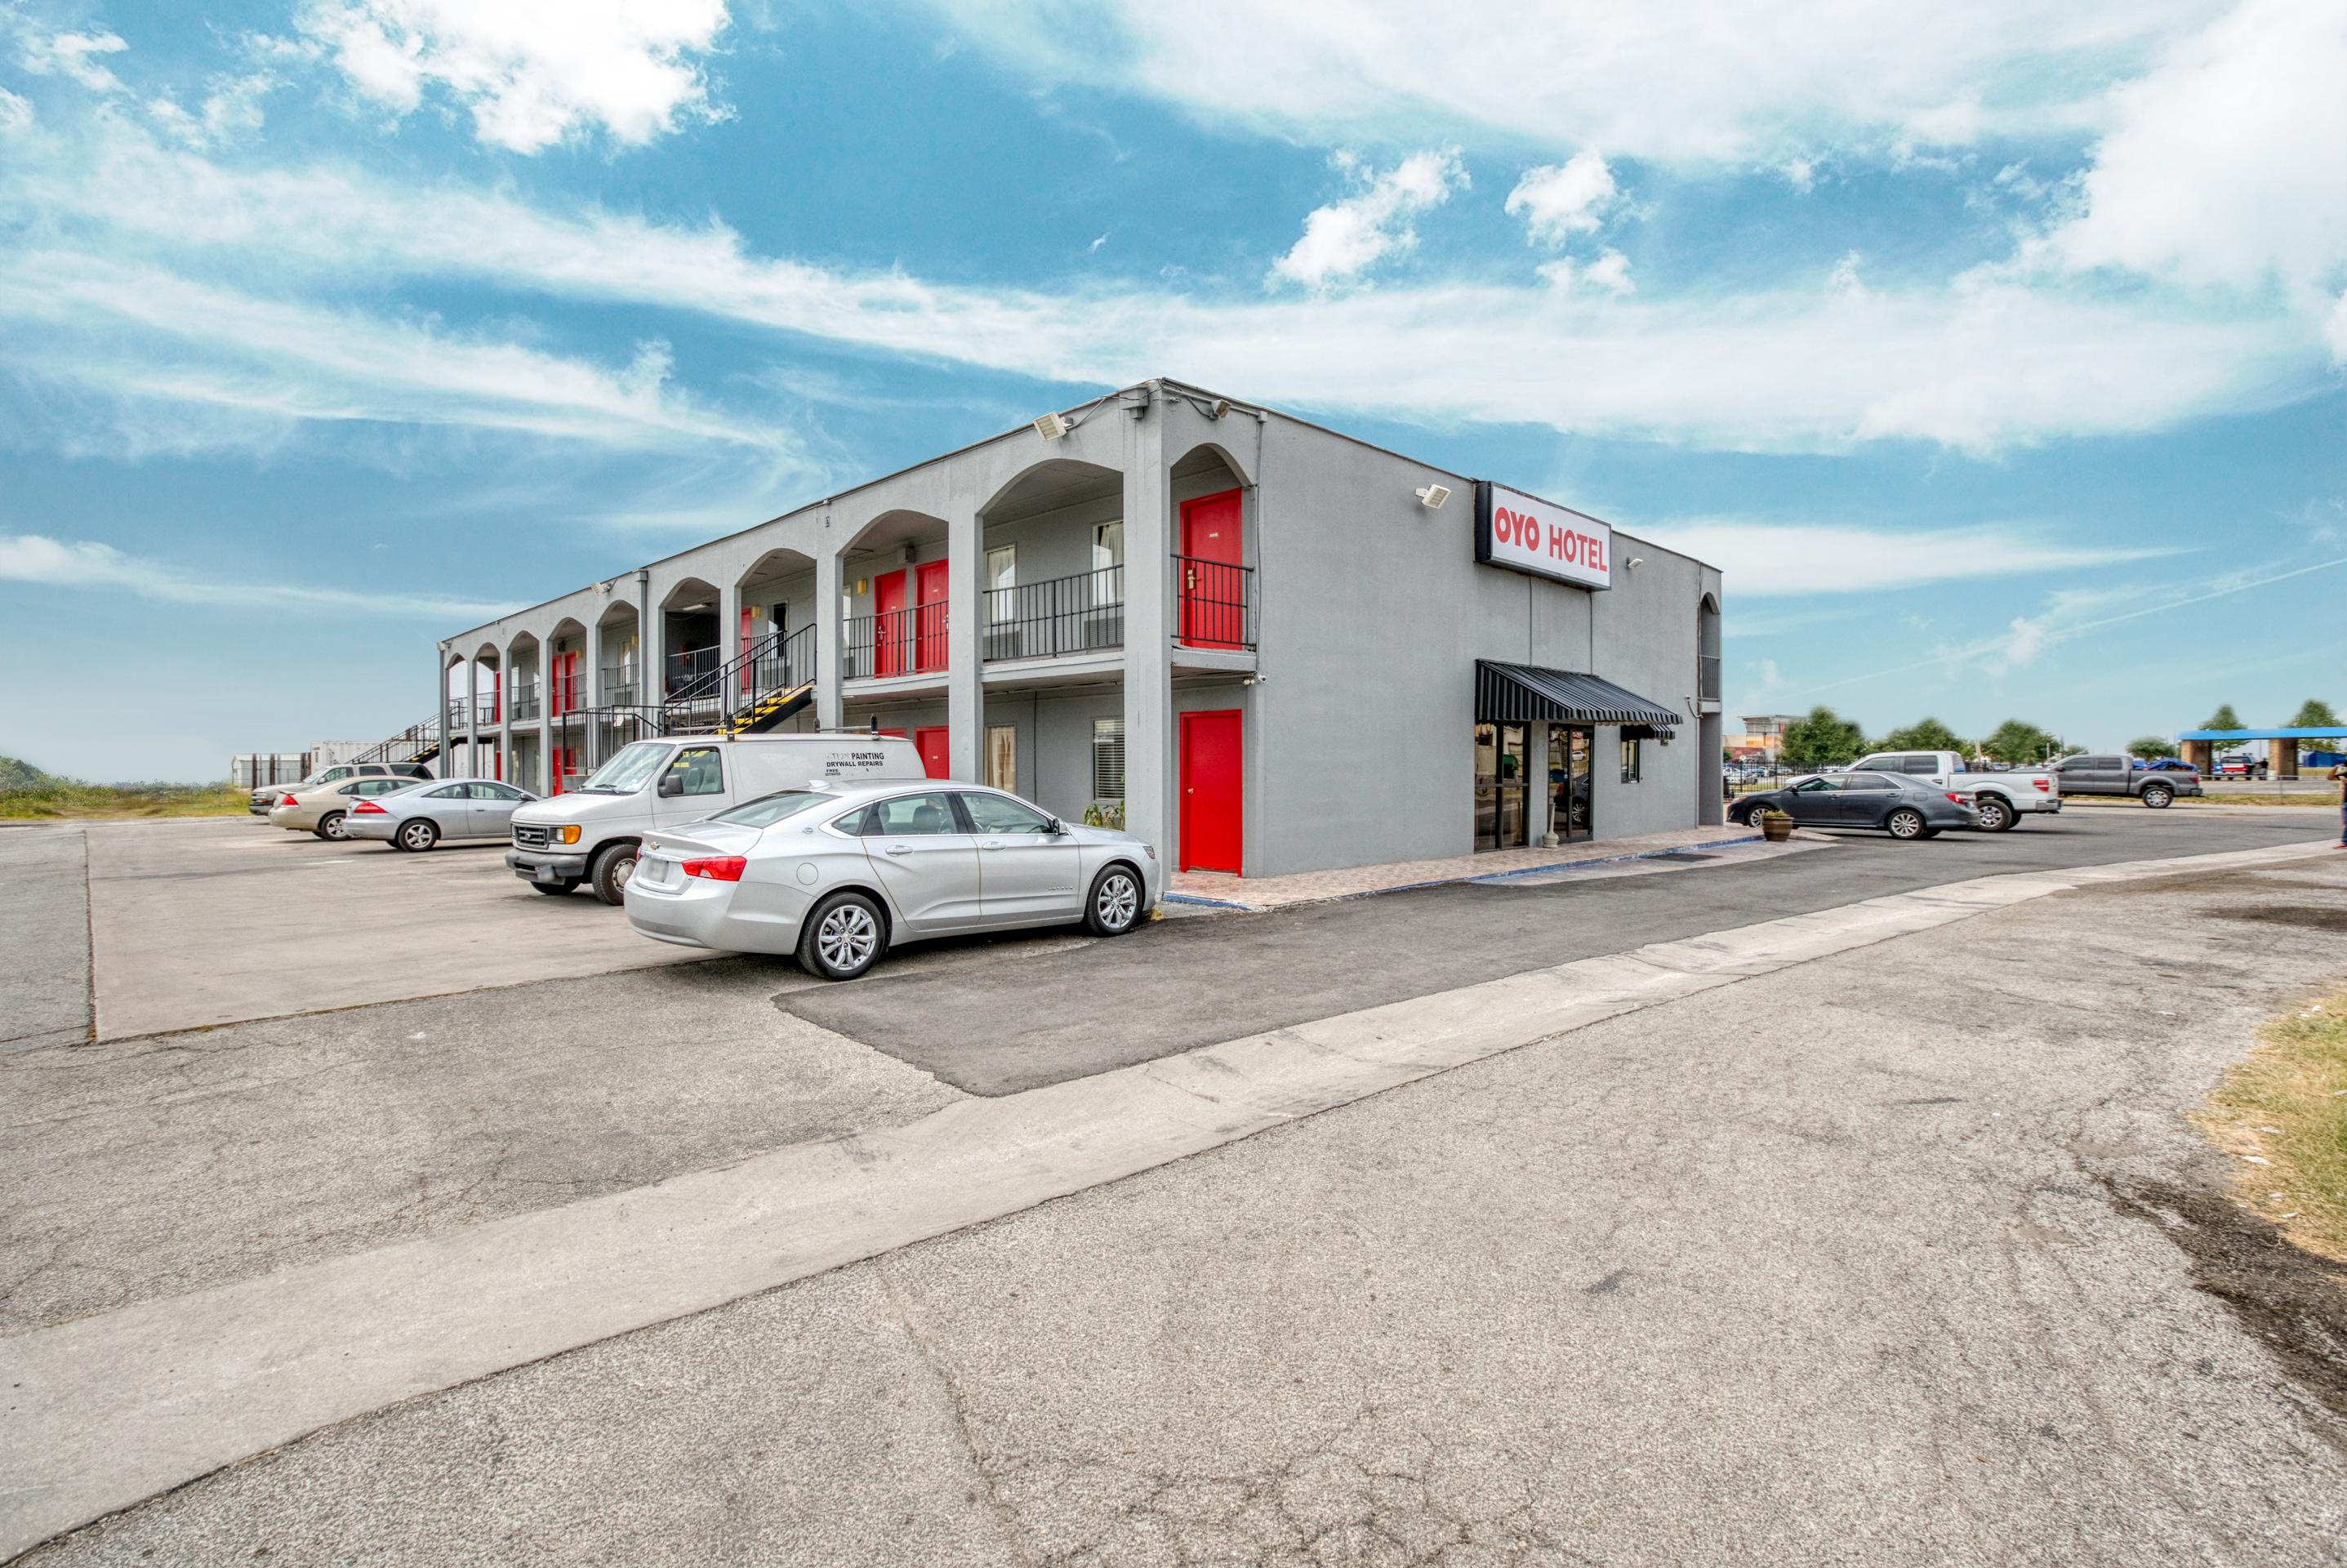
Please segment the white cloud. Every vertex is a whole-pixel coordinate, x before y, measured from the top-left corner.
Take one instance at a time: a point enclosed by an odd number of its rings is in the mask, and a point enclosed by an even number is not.
[[[1737,519],[1705,519],[1636,528],[1634,532],[1720,567],[1738,599],[1879,591],[1942,581],[2014,576],[2113,564],[2175,553],[2157,548],[2075,546],[2045,540],[2036,530],[2013,526],[1989,525],[1933,530],[1898,530],[1851,526],[1776,523]]]
[[[1068,382],[1110,384],[1163,373],[1304,408],[1428,421],[1489,420],[1718,448],[1832,452],[1871,439],[1913,439],[1980,453],[2069,436],[2142,433],[2211,414],[2257,412],[2334,384],[2330,358],[2301,325],[2263,306],[2104,288],[2088,279],[1981,275],[1946,283],[1613,298],[1602,289],[1442,282],[1306,299],[1186,295],[1111,280],[1034,291],[933,284],[899,272],[856,272],[753,254],[723,224],[670,225],[589,208],[561,211],[463,185],[394,186],[335,167],[249,170],[160,148],[117,123],[91,153],[0,161],[0,207],[73,229],[92,253],[157,253],[176,272],[250,268],[277,294],[456,281],[540,296],[687,312],[775,333]],[[405,395],[429,412],[420,385]]]
[[[795,445],[786,434],[708,410],[668,387],[671,360],[665,343],[645,343],[630,364],[617,371],[499,339],[450,333],[433,321],[393,321],[258,296],[78,252],[36,251],[0,261],[0,319],[13,323],[5,360],[23,374],[135,403],[200,405],[257,422],[370,422],[499,430],[632,449],[683,449],[710,443],[788,453]]]
[[[295,17],[300,34],[326,53],[362,97],[399,116],[414,112],[433,86],[471,110],[479,140],[517,152],[533,153],[598,127],[620,142],[639,146],[674,130],[680,120],[723,118],[699,62],[713,50],[729,20],[725,0],[311,0]]]
[[[31,104],[25,98],[4,88],[0,88],[0,135],[29,127],[35,119],[35,114]]]
[[[2347,179],[2339,164],[2347,142],[2347,6],[2332,0],[2244,0],[2211,26],[2177,45],[2152,70],[2111,93],[2112,122],[2082,180],[2082,210],[2055,229],[2047,243],[2052,256],[2071,268],[2114,267],[2194,284],[2256,288],[2275,278],[2291,288],[2330,295],[2347,263]]]
[[[2074,132],[2097,123],[2100,90],[2224,8],[2223,0],[1948,0],[1891,6],[1873,0],[1709,0],[1670,7],[1624,0],[1516,7],[1501,26],[1464,26],[1455,10],[1414,0],[1193,0],[1180,6],[1032,0],[1015,6],[928,2],[930,11],[991,53],[1047,81],[1112,86],[1174,103],[1210,124],[1243,124],[1327,144],[1486,131],[1539,149],[1597,146],[1631,159],[1771,165],[1837,149]]]
[[[1602,225],[1604,210],[1614,202],[1618,193],[1613,174],[1601,155],[1586,149],[1562,165],[1536,167],[1526,171],[1505,200],[1505,212],[1523,217],[1532,242],[1562,246],[1573,233],[1594,231]]]
[[[33,36],[26,40],[20,56],[25,68],[37,75],[61,75],[93,91],[108,93],[122,90],[123,83],[97,60],[128,49],[126,41],[115,34],[60,33],[45,36]]]
[[[265,121],[260,101],[279,84],[272,73],[254,72],[233,77],[217,78],[197,111],[191,113],[166,92],[146,105],[149,115],[172,139],[189,147],[208,148],[258,130]]]
[[[1349,155],[1338,154],[1337,164],[1359,188],[1354,195],[1309,213],[1301,237],[1274,265],[1275,273],[1317,291],[1355,277],[1385,256],[1414,248],[1418,240],[1409,220],[1447,201],[1453,190],[1468,187],[1468,176],[1456,149],[1414,154],[1389,171],[1378,174]]]
[[[2330,313],[2325,326],[2325,335],[2334,362],[2347,367],[2347,293],[2342,293]]]
[[[212,579],[185,566],[133,556],[100,542],[60,540],[39,534],[0,534],[0,579],[73,589],[120,589],[153,600],[202,605],[483,621],[508,612],[513,605],[422,595],[367,592],[248,580]]]

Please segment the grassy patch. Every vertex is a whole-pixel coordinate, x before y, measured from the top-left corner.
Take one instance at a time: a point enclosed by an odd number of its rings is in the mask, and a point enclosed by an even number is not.
[[[2347,991],[2306,1005],[2264,1027],[2253,1054],[2229,1072],[2201,1119],[2203,1126],[2238,1160],[2242,1195],[2260,1214],[2279,1225],[2299,1245],[2335,1260],[2347,1261]]]
[[[0,820],[189,816],[244,813],[251,793],[227,783],[188,784],[159,783],[94,784],[52,775],[16,759],[0,756]]]

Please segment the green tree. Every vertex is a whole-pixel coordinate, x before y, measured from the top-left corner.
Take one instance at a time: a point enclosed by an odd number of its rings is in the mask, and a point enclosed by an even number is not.
[[[2216,712],[2209,716],[2200,727],[2209,730],[2239,730],[2246,727],[2230,703],[2221,703]]]
[[[1927,717],[1915,723],[1891,732],[1869,749],[1892,751],[1944,751],[1971,755],[1972,746],[1935,717]]]
[[[2331,705],[2320,699],[2311,698],[2304,702],[2289,723],[2288,728],[2322,728],[2340,724],[2340,720]]]
[[[1856,759],[1865,749],[1864,735],[1858,723],[1842,719],[1829,707],[1818,706],[1804,718],[1785,726],[1779,756],[1786,765],[1798,771],[1810,771],[1823,766],[1846,763]]]
[[[2004,722],[1980,743],[1982,753],[1996,760],[2013,764],[2033,764],[2042,762],[2055,746],[2055,737],[2043,729],[2015,717]],[[2063,754],[2075,748],[2064,748]]]
[[[2157,735],[2144,735],[2129,743],[2127,748],[2128,754],[2137,758],[2147,760],[2176,758],[2178,754],[2177,747],[2171,743]]]

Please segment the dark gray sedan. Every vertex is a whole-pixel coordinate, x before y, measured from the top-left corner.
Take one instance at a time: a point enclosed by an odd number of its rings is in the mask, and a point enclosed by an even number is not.
[[[426,784],[374,798],[354,808],[343,819],[345,838],[386,840],[401,850],[425,852],[444,839],[507,839],[517,807],[538,797],[500,780],[460,779]]]
[[[1731,822],[1747,825],[1757,813],[1772,806],[1791,815],[1798,825],[1806,826],[1881,830],[1899,839],[1927,839],[1948,828],[1974,827],[1976,820],[1967,796],[1932,787],[1927,783],[1891,774],[1850,773],[1800,777],[1778,789],[1746,795],[1734,803],[1727,814]]]

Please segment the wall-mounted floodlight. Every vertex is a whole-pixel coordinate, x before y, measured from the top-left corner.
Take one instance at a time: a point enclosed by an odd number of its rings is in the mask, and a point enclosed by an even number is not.
[[[1430,510],[1439,510],[1446,503],[1451,493],[1449,487],[1439,484],[1432,484],[1416,490],[1415,494],[1422,506]]]
[[[1227,398],[1216,400],[1209,412],[1212,418],[1219,420],[1227,416],[1231,410],[1231,404]]]
[[[1643,558],[1632,557],[1626,564],[1628,569],[1635,570],[1645,565]]]
[[[1053,411],[1037,418],[1032,423],[1035,430],[1047,441],[1055,441],[1067,435],[1071,427],[1061,415]]]

